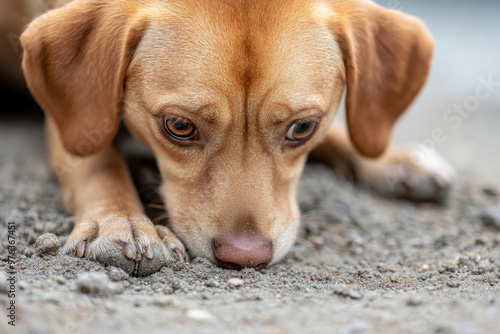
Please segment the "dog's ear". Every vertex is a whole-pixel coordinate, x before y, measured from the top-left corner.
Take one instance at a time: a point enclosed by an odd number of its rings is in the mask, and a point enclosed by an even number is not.
[[[46,13],[31,23],[22,35],[21,39],[24,50],[23,67],[29,88],[35,98],[47,114],[55,121],[64,145],[70,153],[81,156],[92,154],[111,144],[119,125],[125,75],[135,49],[139,43],[148,22],[142,19],[132,1],[124,0],[113,1],[95,0],[76,0],[63,7]]]
[[[342,22],[337,21],[333,26],[334,32],[343,52],[346,74],[346,105],[348,129],[353,144],[360,153],[369,157],[376,157],[383,153],[390,140],[392,128],[397,119],[411,103],[424,85],[429,71],[433,49],[433,41],[425,26],[417,19],[397,11],[385,9],[369,1],[354,1],[353,6],[348,8]]]

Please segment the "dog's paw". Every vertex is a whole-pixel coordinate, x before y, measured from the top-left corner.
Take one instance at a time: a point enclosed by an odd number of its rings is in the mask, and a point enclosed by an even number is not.
[[[363,164],[360,175],[361,182],[383,195],[388,196],[408,199],[414,201],[427,201],[440,203],[446,200],[456,177],[455,169],[436,151],[432,150],[424,152],[408,149],[400,151],[391,151],[381,158],[377,160],[367,161]]]
[[[65,253],[87,258],[92,258],[105,265],[120,267],[130,275],[139,276],[145,276],[160,270],[166,262],[179,259],[175,248],[167,248],[159,237],[153,225],[149,219],[141,216],[128,217],[120,215],[111,215],[96,219],[82,220],[78,222],[69,237],[64,249]],[[181,252],[185,252],[183,245]]]

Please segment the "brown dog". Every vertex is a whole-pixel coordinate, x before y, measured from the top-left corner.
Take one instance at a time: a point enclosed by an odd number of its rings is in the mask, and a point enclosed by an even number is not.
[[[308,155],[321,160],[381,192],[421,199],[432,199],[446,191],[453,177],[453,171],[446,162],[434,154],[419,158],[409,150],[384,152],[389,142],[392,127],[424,85],[430,66],[433,43],[423,24],[413,17],[383,8],[365,0],[115,0],[76,0],[36,18],[22,35],[24,54],[23,66],[30,90],[46,113],[51,164],[60,180],[67,208],[73,212],[77,223],[66,244],[64,251],[121,267],[129,273],[145,275],[158,270],[170,258],[187,256],[183,244],[191,255],[205,257],[227,268],[253,267],[259,269],[280,260],[294,243],[299,222],[295,188]],[[150,148],[156,157],[163,180],[161,192],[168,210],[172,232],[165,227],[155,227],[145,215],[123,159],[111,143],[122,119],[131,133]],[[331,125],[345,86],[346,90],[347,121],[350,141],[340,126]],[[407,173],[397,174],[402,165],[407,167]]]

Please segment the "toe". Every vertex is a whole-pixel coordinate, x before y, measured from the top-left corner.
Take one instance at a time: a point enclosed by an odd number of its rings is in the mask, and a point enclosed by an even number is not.
[[[183,244],[168,227],[161,225],[156,225],[155,228],[158,235],[161,241],[170,252],[172,252],[179,261],[187,261],[189,258],[185,248]]]
[[[88,241],[96,238],[98,234],[98,227],[96,222],[89,220],[82,220],[77,223],[69,236],[67,241],[63,249],[64,253],[72,256],[76,256],[80,258],[86,256],[88,245]]]

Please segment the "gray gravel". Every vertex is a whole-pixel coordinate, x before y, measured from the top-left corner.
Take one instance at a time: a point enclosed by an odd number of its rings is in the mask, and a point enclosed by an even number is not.
[[[111,282],[106,274],[101,272],[91,272],[89,273],[83,273],[77,278],[76,282],[76,286],[78,291],[85,294],[96,295],[100,295],[107,296],[123,292],[123,287],[121,284],[113,283]]]
[[[439,206],[386,199],[354,186],[320,164],[307,166],[299,187],[299,203],[304,213],[302,227],[296,245],[282,262],[260,272],[249,269],[238,271],[221,269],[203,259],[194,259],[188,264],[177,263],[147,277],[130,277],[123,270],[60,254],[40,257],[35,250],[35,242],[40,235],[52,232],[63,245],[74,224],[72,217],[64,212],[60,192],[46,165],[41,123],[13,122],[0,123],[0,141],[5,144],[0,155],[0,258],[0,266],[6,267],[7,244],[6,221],[15,221],[18,259],[17,288],[18,324],[14,332],[2,319],[0,326],[1,333],[158,333],[388,333],[498,333],[500,326],[500,235],[496,229],[482,223],[485,209],[499,206],[498,189],[462,174],[447,205]],[[150,204],[157,177],[153,164],[136,163],[133,174],[144,190],[141,196]],[[244,281],[242,286],[233,289],[228,283],[232,278]],[[0,305],[3,309],[11,299],[1,293]],[[132,161],[148,161],[134,157]]]

